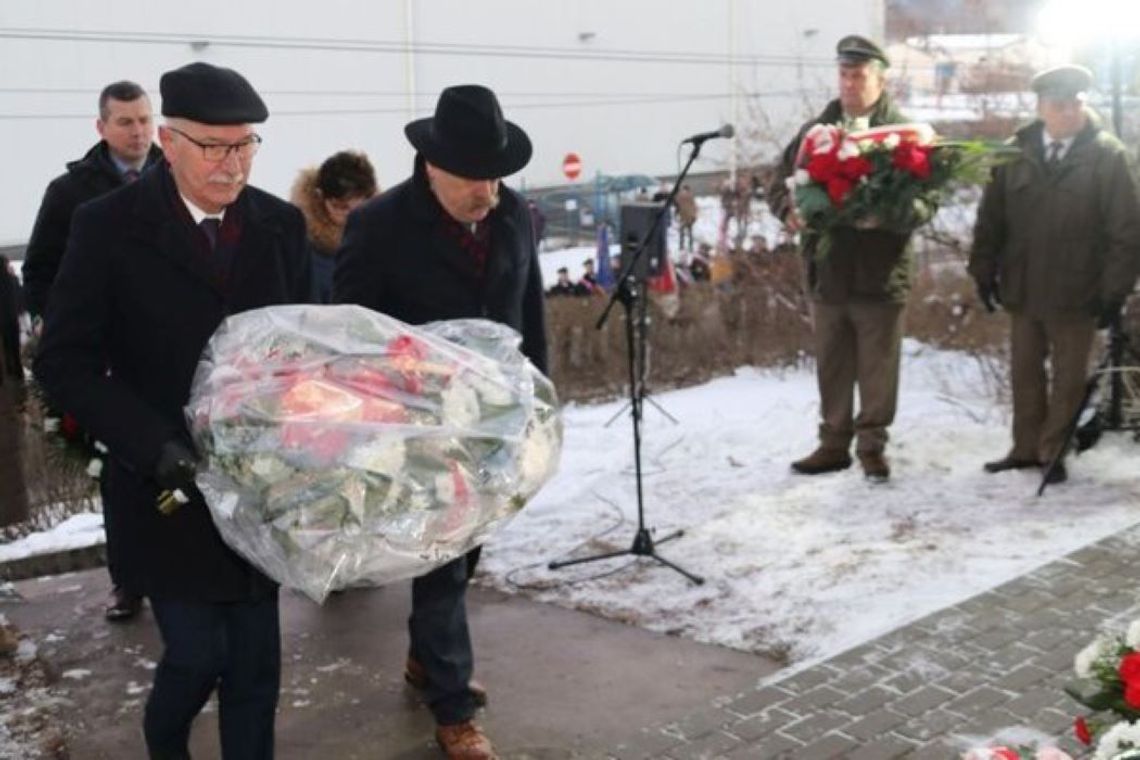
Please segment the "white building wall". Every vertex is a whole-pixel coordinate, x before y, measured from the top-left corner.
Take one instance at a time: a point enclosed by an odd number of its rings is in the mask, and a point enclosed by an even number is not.
[[[561,183],[561,158],[571,150],[583,157],[582,182],[599,172],[664,174],[678,170],[678,142],[687,135],[743,119],[759,107],[789,137],[807,107],[817,107],[834,85],[834,42],[848,32],[880,37],[883,27],[883,0],[709,0],[683,3],[661,0],[277,0],[207,0],[179,5],[76,0],[0,1],[0,143],[7,147],[5,182],[0,183],[0,245],[26,241],[46,183],[95,142],[96,94],[109,81],[132,78],[149,91],[158,114],[160,73],[197,59],[238,69],[261,91],[271,111],[270,120],[257,129],[266,140],[254,166],[253,184],[285,196],[298,169],[345,147],[367,151],[385,188],[409,175],[413,153],[402,135],[405,122],[431,113],[440,89],[451,84],[479,82],[497,89],[508,118],[525,127],[535,144],[534,160],[510,183],[532,186]],[[729,166],[733,145],[728,141],[709,142],[695,170]]]

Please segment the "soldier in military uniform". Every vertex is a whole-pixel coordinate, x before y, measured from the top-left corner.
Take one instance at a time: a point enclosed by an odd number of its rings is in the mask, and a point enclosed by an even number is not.
[[[792,232],[800,231],[809,288],[813,297],[813,316],[820,406],[819,445],[813,453],[791,464],[795,472],[812,475],[846,469],[851,466],[850,444],[856,438],[856,452],[865,475],[875,481],[888,479],[891,471],[884,450],[896,411],[904,303],[912,280],[912,261],[907,249],[911,230],[924,220],[917,211],[904,228],[885,228],[871,218],[855,227],[842,226],[831,230],[831,244],[825,255],[817,257],[818,236],[802,229],[785,181],[791,176],[801,141],[814,124],[838,124],[850,131],[906,121],[885,91],[885,72],[890,60],[875,42],[853,34],[838,42],[839,97],[828,104],[818,117],[804,125],[784,151],[781,167],[768,191],[768,201],[772,210]],[[859,413],[854,412],[854,391],[859,388]]]
[[[1092,342],[1096,329],[1110,325],[1135,283],[1140,256],[1140,195],[1132,162],[1123,144],[1101,127],[1098,117],[1084,106],[1085,92],[1092,86],[1092,74],[1082,67],[1069,65],[1046,70],[1033,79],[1032,88],[1038,94],[1037,120],[1017,132],[1010,142],[1020,150],[1018,158],[996,168],[979,208],[969,266],[983,304],[991,311],[1000,303],[1011,316],[1011,380],[1013,395],[1013,447],[1004,457],[984,464],[987,472],[1039,467],[1060,453],[1069,421],[1076,414],[1083,397]],[[1048,473],[1052,484],[1068,479],[1063,463]],[[1051,389],[1046,370],[1046,359],[1052,371]]]

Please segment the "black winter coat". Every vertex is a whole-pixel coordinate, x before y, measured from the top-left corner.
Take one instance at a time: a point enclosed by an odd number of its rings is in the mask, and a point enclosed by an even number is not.
[[[110,156],[106,141],[100,141],[80,159],[67,164],[67,171],[52,181],[45,192],[25,254],[23,274],[28,310],[33,316],[42,316],[45,312],[50,288],[57,274],[67,243],[72,216],[79,205],[116,189],[124,184],[123,178]],[[162,149],[152,145],[144,168],[148,168],[162,159]]]
[[[227,279],[217,279],[205,235],[194,225],[178,194],[165,162],[124,188],[84,205],[76,212],[69,244],[52,294],[34,370],[50,396],[75,415],[78,422],[111,451],[105,493],[118,512],[124,552],[119,570],[126,588],[157,598],[212,602],[257,598],[274,592],[272,583],[224,545],[199,494],[168,517],[154,507],[160,490],[152,479],[161,445],[174,437],[189,441],[183,412],[201,352],[220,322],[228,315],[268,305],[305,302],[310,288],[303,219],[296,207],[249,186],[227,210],[222,236],[234,220],[241,226]]]
[[[499,206],[489,215],[491,248],[484,277],[480,278],[471,259],[441,227],[443,210],[429,187],[421,158],[417,158],[413,177],[357,208],[349,217],[342,245],[337,254],[332,302],[359,304],[414,325],[431,321],[464,318],[486,318],[510,326],[523,335],[522,351],[538,369],[547,373],[547,349],[542,282],[534,233],[527,205],[518,193],[501,186]]]

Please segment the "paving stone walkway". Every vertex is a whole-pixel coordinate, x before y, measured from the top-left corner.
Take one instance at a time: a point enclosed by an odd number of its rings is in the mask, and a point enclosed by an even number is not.
[[[1082,709],[1061,690],[1073,678],[1073,658],[1105,624],[1124,626],[1140,614],[1140,523],[1005,584],[794,674],[777,674],[748,691],[713,700],[682,719],[642,729],[610,753],[610,758],[670,760],[770,758],[873,760],[940,760],[959,757],[975,737],[989,737],[1004,728],[1032,728],[1057,738],[1057,745],[1079,757],[1083,750],[1071,736],[1072,720]]]

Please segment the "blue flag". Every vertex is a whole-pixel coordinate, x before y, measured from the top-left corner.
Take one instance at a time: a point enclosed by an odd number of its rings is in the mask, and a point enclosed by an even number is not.
[[[608,291],[614,286],[616,279],[611,265],[610,248],[608,238],[608,226],[603,224],[598,227],[597,248],[597,281],[598,285]]]

